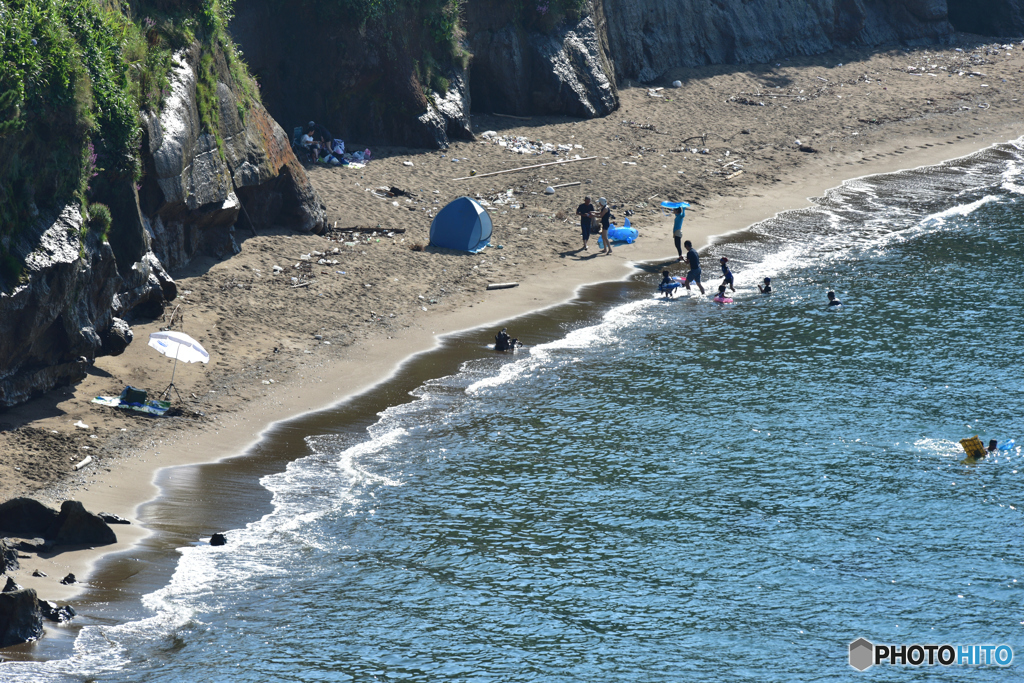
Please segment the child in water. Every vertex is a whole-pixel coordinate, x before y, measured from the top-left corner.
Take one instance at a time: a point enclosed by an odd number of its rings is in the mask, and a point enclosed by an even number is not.
[[[733,293],[735,292],[734,283],[734,277],[728,265],[727,266],[728,259],[723,256],[720,260],[723,277],[723,286],[727,284]]]
[[[675,291],[678,287],[678,283],[671,279],[670,274],[668,270],[663,270],[663,278],[659,286],[659,290],[662,291],[664,297],[673,299]]]
[[[764,285],[763,286],[759,284],[758,287],[759,291],[763,294],[768,294],[772,293],[771,278],[766,276],[763,281]]]
[[[833,291],[828,291],[827,295],[829,302],[829,306],[841,306],[842,302],[838,299]]]
[[[726,284],[721,284],[718,289],[718,294],[716,298],[723,302],[727,299]]]

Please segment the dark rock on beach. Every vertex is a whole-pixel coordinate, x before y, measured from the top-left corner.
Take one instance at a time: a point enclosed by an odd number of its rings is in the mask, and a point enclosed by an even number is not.
[[[13,569],[17,569],[19,565],[18,563],[17,550],[11,546],[8,540],[0,538],[0,574]]]
[[[115,514],[101,512],[97,513],[98,517],[107,524],[123,524],[127,525],[132,523],[128,520]]]
[[[227,544],[227,539],[224,533],[216,533],[211,536],[210,541],[210,546],[222,546]]]
[[[69,573],[59,581],[63,585],[69,585],[77,583],[77,579],[73,573]]]
[[[10,536],[26,538],[45,537],[47,531],[59,517],[58,512],[33,499],[20,497],[12,499],[0,504],[0,532]]]
[[[47,531],[46,538],[51,539],[55,545],[105,545],[115,543],[117,539],[112,529],[97,515],[87,512],[79,501],[66,501],[62,504],[60,514]]]
[[[69,605],[60,606],[56,603],[51,601],[43,601],[38,601],[40,611],[43,618],[53,622],[62,623],[68,622],[78,613]]]
[[[7,577],[5,585],[1,592],[11,592],[23,589],[22,587],[14,581],[12,577]]]
[[[29,589],[22,589],[17,591],[0,593],[0,647],[4,647],[34,640],[43,634],[42,617],[35,590]]]

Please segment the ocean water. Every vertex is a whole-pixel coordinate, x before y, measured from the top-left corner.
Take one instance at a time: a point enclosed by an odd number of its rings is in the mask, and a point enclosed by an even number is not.
[[[229,546],[184,545],[169,583],[147,594],[131,619],[117,623],[86,620],[67,656],[50,661],[0,664],[4,681],[740,681],[933,680],[963,675],[976,682],[1020,679],[1024,654],[1024,529],[1021,512],[1024,460],[1019,446],[979,462],[966,462],[957,440],[970,436],[1024,441],[1024,145],[1012,142],[944,165],[851,181],[804,210],[782,214],[704,251],[707,297],[657,298],[658,267],[642,272],[592,313],[534,341],[528,328],[513,328],[530,346],[513,357],[487,353],[477,332],[479,352],[455,371],[430,379],[385,410],[360,439],[334,428],[304,436],[308,455],[260,481],[273,497],[267,514],[229,533]],[[1017,656],[1009,667],[880,666],[860,674],[848,665],[848,644],[861,636],[875,643],[1008,644]],[[733,305],[711,303],[719,255],[728,255],[739,284]],[[754,285],[771,275],[776,293],[762,297]],[[845,306],[826,307],[827,290],[834,289]]]

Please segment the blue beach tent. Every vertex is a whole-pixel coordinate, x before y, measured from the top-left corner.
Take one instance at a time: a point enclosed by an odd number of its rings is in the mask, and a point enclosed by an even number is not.
[[[433,220],[430,231],[430,245],[475,253],[488,246],[492,231],[492,222],[488,213],[479,203],[468,197],[463,196],[453,201],[443,208]]]

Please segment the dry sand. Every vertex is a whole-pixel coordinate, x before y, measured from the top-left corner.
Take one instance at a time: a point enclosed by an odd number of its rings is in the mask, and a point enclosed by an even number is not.
[[[474,129],[581,147],[570,153],[599,158],[488,178],[452,179],[554,160],[554,155],[523,156],[485,142],[462,142],[443,152],[392,148],[374,149],[375,159],[364,169],[313,168],[311,176],[337,229],[324,236],[292,235],[286,231],[245,237],[240,254],[223,261],[200,259],[176,275],[181,296],[159,321],[135,321],[135,341],[122,356],[99,358],[87,379],[0,414],[0,500],[26,494],[56,504],[67,498],[82,500],[91,511],[107,511],[135,520],[136,506],[159,493],[152,482],[156,469],[241,454],[269,424],[344,400],[386,379],[403,359],[438,344],[439,335],[480,326],[494,328],[516,316],[570,299],[580,285],[628,277],[641,261],[676,266],[670,219],[655,207],[663,199],[690,201],[683,234],[699,246],[784,210],[797,208],[848,178],[941,162],[1024,134],[1019,101],[1024,68],[1024,46],[1004,47],[964,39],[958,47],[853,51],[763,65],[725,66],[681,70],[668,74],[662,91],[623,84],[620,110],[603,120],[474,116]],[[159,393],[169,381],[171,364],[145,345],[149,333],[170,326],[198,338],[212,354],[210,365],[179,365],[175,380],[184,400],[182,416],[158,419],[129,415],[88,402],[96,395],[117,395],[126,383]],[[504,200],[511,188],[513,204],[492,205],[493,246],[477,256],[414,246],[427,244],[431,215],[462,194]],[[102,553],[126,548],[146,531],[134,525],[117,527],[118,545],[24,560],[14,578],[50,599],[68,599],[83,585],[63,587],[56,582],[70,570],[87,580],[90,565]],[[628,208],[641,240],[602,257],[592,239],[590,252],[581,252],[575,209],[583,194],[608,197],[620,218]],[[395,186],[414,195],[381,199],[371,189]],[[300,258],[317,250],[334,262],[318,266]],[[488,282],[519,281],[519,288],[487,292]],[[577,181],[583,184],[546,196],[545,186]],[[353,226],[380,228],[376,236],[342,231]],[[88,454],[95,462],[78,472],[71,468]],[[38,567],[47,578],[29,576]]]

